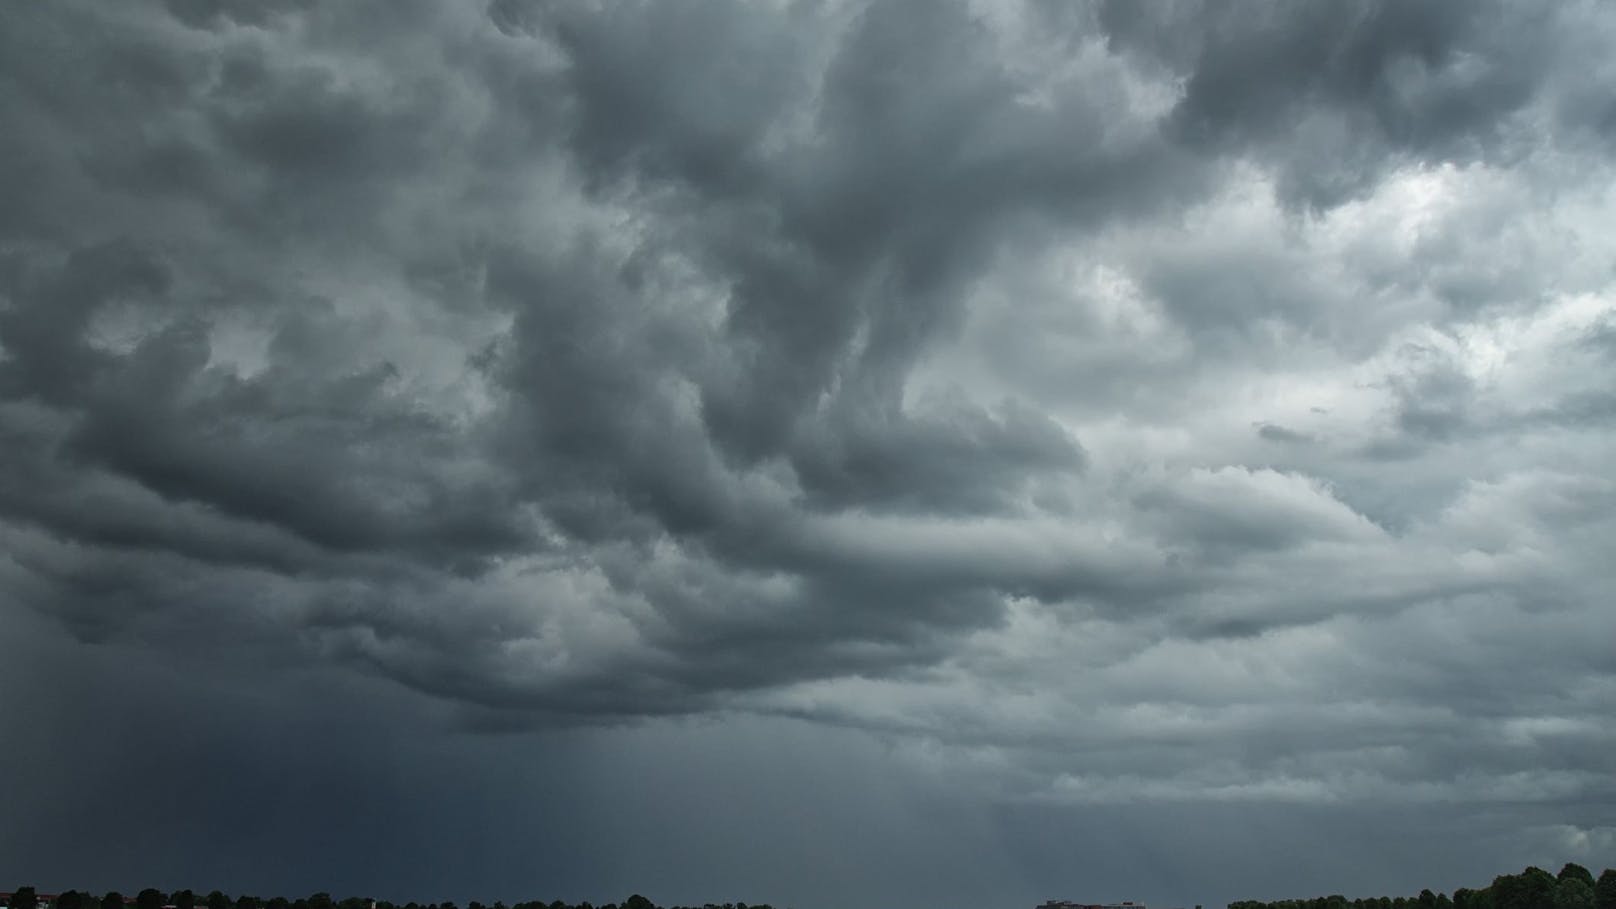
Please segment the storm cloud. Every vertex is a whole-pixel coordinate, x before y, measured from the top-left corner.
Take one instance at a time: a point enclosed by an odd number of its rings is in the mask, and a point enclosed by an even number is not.
[[[734,899],[803,905],[1018,905],[1048,895],[1178,902],[1477,885],[1529,861],[1609,863],[1616,836],[1616,566],[1616,313],[1615,15],[1602,5],[1098,3],[73,3],[0,10],[0,614],[8,653],[0,716],[43,745],[7,756],[6,873],[57,886],[369,889],[394,898]],[[72,812],[160,816],[169,848],[128,853],[33,836],[70,798]],[[300,824],[291,804],[342,822],[268,866],[251,860]],[[378,824],[390,832],[337,865],[328,856]],[[518,873],[512,842],[541,842],[547,857]],[[329,743],[316,753],[252,744],[303,736]],[[91,744],[105,731],[141,757],[112,758]]]

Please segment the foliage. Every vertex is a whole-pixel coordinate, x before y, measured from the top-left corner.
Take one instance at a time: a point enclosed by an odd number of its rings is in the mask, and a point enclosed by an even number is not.
[[[1500,875],[1482,889],[1458,888],[1450,895],[1425,889],[1415,896],[1351,898],[1337,894],[1323,897],[1270,901],[1237,901],[1228,904],[1228,909],[1616,909],[1616,870],[1607,868],[1596,877],[1586,868],[1575,863],[1566,863],[1556,876],[1533,865],[1517,874]],[[364,896],[351,896],[338,900],[323,891],[291,900],[281,896],[265,898],[241,894],[233,898],[216,889],[199,902],[191,889],[178,890],[166,899],[161,891],[149,888],[140,891],[133,909],[458,909],[453,901],[397,904]],[[637,892],[620,903],[608,903],[597,907],[588,902],[570,904],[560,900],[486,904],[476,901],[467,902],[466,909],[664,909]],[[39,905],[34,887],[19,887],[13,893],[11,909],[96,909],[96,900],[79,891],[67,890],[56,896],[49,907]],[[733,903],[675,906],[666,909],[774,909],[769,904]],[[122,895],[114,890],[99,900],[100,909],[129,909]]]
[[[1616,909],[1616,870],[1607,868],[1600,874],[1594,887],[1594,909]]]
[[[176,890],[169,896],[151,887],[140,891],[132,905],[117,891],[109,892],[98,901],[78,891],[66,890],[56,896],[50,906],[38,905],[35,888],[19,887],[13,892],[12,903],[7,909],[96,909],[99,901],[99,909],[458,909],[453,901],[397,904],[364,896],[352,896],[337,900],[330,893],[319,892],[306,897],[291,899],[281,896],[265,898],[243,894],[234,897],[214,889],[201,901],[192,889]],[[571,904],[559,900],[547,901],[537,900],[506,904],[498,900],[490,906],[477,901],[467,902],[467,909],[665,909],[643,895],[633,894],[621,903],[608,903],[597,907],[588,901]],[[708,903],[701,906],[673,906],[666,909],[774,909],[767,903],[733,902],[720,904]],[[1434,909],[1456,909],[1438,904]],[[1344,904],[1329,909],[1350,909]],[[1579,906],[1566,909],[1593,909]]]
[[[1594,888],[1582,879],[1575,877],[1561,878],[1557,884],[1554,896],[1554,909],[1594,909]]]
[[[1349,899],[1339,895],[1309,899],[1296,899],[1267,902],[1257,901],[1239,901],[1228,904],[1228,909],[1616,909],[1616,870],[1606,869],[1595,879],[1589,870],[1575,863],[1566,863],[1557,876],[1532,865],[1518,874],[1499,875],[1489,886],[1480,889],[1458,888],[1450,896],[1425,890],[1415,897],[1376,897]]]
[[[1579,864],[1568,862],[1562,868],[1556,877],[1561,883],[1570,878],[1575,878],[1584,882],[1591,890],[1595,885],[1595,879],[1587,868]]]

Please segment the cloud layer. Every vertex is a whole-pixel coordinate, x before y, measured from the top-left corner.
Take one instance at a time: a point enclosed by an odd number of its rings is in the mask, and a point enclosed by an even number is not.
[[[639,4],[203,4],[14,5],[0,19],[0,596],[24,627],[166,659],[204,649],[278,672],[383,678],[475,730],[574,731],[686,717],[740,730],[791,718],[827,735],[874,734],[895,759],[1023,812],[1109,806],[1460,806],[1594,850],[1610,842],[1616,623],[1609,541],[1616,538],[1616,239],[1611,235],[1616,18],[1597,4],[1366,3],[1344,6],[879,3]]]

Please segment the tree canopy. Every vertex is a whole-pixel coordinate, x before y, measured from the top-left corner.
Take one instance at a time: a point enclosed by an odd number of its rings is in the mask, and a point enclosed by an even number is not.
[[[1594,909],[1616,909],[1616,870],[1607,868],[1599,876],[1594,887]]]
[[[1596,879],[1588,869],[1575,863],[1566,863],[1556,875],[1531,865],[1517,874],[1499,875],[1489,885],[1480,889],[1458,888],[1449,896],[1426,889],[1413,897],[1376,897],[1349,899],[1339,895],[1323,897],[1274,901],[1237,901],[1229,904],[1229,909],[1616,909],[1616,870],[1606,869]]]
[[[323,891],[304,897],[290,898],[283,896],[263,897],[246,894],[230,895],[215,888],[200,900],[193,889],[176,890],[169,896],[159,889],[147,888],[139,891],[133,906],[117,891],[108,892],[99,901],[99,909],[374,909],[459,909],[454,901],[398,904],[365,896],[350,896],[338,899]],[[700,906],[661,906],[636,892],[620,903],[608,903],[598,906],[586,901],[572,904],[559,900],[531,900],[508,905],[502,901],[487,904],[470,900],[466,909],[774,909],[770,904],[741,902],[707,903]],[[35,888],[18,886],[7,909],[97,909],[95,899],[73,889],[60,892],[49,907],[39,906]]]

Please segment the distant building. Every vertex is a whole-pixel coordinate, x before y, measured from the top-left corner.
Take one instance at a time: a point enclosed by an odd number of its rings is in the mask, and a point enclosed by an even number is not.
[[[1146,909],[1143,903],[1133,903],[1133,901],[1123,901],[1123,903],[1074,903],[1069,899],[1050,899],[1044,903],[1039,904],[1036,909]]]
[[[36,904],[41,907],[49,907],[54,903],[58,895],[51,893],[36,893],[35,898]],[[5,909],[13,904],[15,895],[13,892],[0,892],[0,909]]]
[[[1147,909],[1146,904],[1130,901],[1125,901],[1118,903],[1106,903],[1090,904],[1065,900],[1049,900],[1039,905],[1036,909]]]
[[[35,893],[35,904],[43,909],[47,909],[54,904],[58,894],[48,893]],[[0,892],[0,909],[5,909],[13,905],[15,896],[14,892]]]

